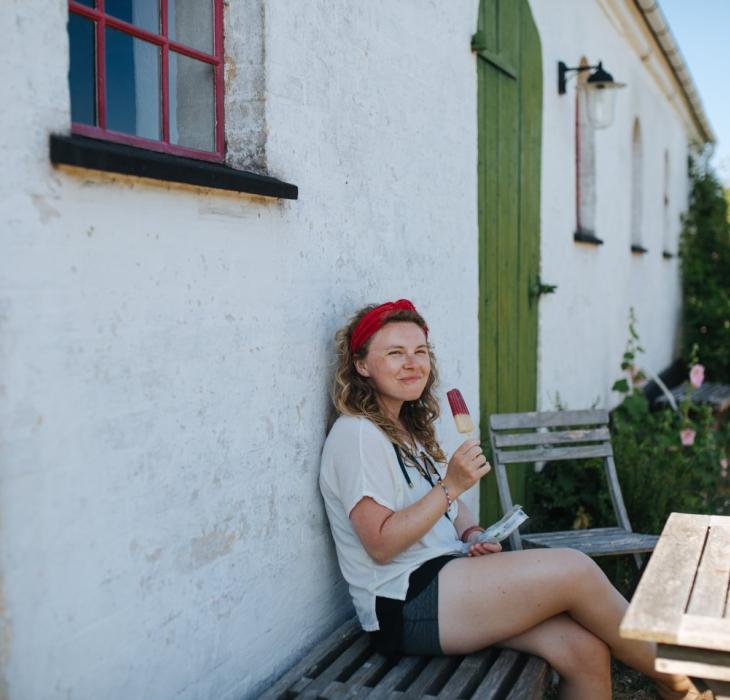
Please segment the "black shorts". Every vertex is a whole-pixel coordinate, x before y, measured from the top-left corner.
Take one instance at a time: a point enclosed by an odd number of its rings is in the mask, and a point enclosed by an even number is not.
[[[438,619],[438,574],[443,567],[458,556],[454,555],[446,555],[427,561],[410,574],[408,590],[405,601],[382,597],[376,597],[376,612],[380,629],[370,634],[372,646],[379,652],[388,655],[399,654],[427,655],[434,656],[443,655],[439,640]]]
[[[401,651],[410,655],[442,656],[443,652],[440,642],[438,616],[438,573],[426,587],[413,599],[404,603],[402,617]]]

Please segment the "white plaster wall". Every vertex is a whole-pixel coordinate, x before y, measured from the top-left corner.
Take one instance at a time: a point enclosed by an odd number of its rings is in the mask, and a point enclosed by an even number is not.
[[[68,131],[66,1],[52,0],[40,14],[33,3],[11,0],[0,4],[2,70],[0,136],[0,343],[0,575],[0,697],[22,700],[73,698],[251,698],[351,612],[340,578],[315,480],[326,419],[333,333],[356,308],[368,302],[409,295],[426,314],[441,363],[444,390],[459,385],[474,410],[478,405],[475,66],[469,47],[476,22],[477,1],[266,2],[266,156],[269,172],[301,187],[299,201],[278,201],[51,168],[47,136]],[[450,450],[459,443],[450,421],[443,424],[443,441]],[[247,126],[228,123],[239,144]]]
[[[639,363],[657,374],[677,356],[677,329],[681,300],[678,258],[667,260],[662,257],[663,193],[663,161],[665,148],[669,152],[671,164],[671,252],[677,253],[680,212],[686,208],[687,184],[686,162],[692,133],[679,99],[668,100],[664,83],[656,83],[645,62],[660,63],[655,51],[643,60],[634,48],[640,30],[627,31],[621,19],[632,21],[631,3],[620,0],[583,1],[564,0],[548,3],[533,1],[531,6],[542,40],[544,93],[543,110],[541,278],[559,286],[555,294],[541,297],[540,309],[538,406],[543,410],[554,409],[558,401],[568,408],[611,407],[621,398],[610,389],[621,373],[620,364],[628,336],[629,308],[634,306],[638,319],[638,330],[645,353]],[[557,93],[557,63],[561,60],[574,67],[584,54],[592,64],[602,60],[615,79],[628,85],[617,93],[616,118],[612,127],[595,133],[597,204],[595,234],[606,242],[598,247],[573,242],[575,228],[575,79],[570,80],[567,95]],[[634,118],[641,120],[643,144],[643,245],[650,251],[644,255],[632,255],[630,248],[631,140]]]

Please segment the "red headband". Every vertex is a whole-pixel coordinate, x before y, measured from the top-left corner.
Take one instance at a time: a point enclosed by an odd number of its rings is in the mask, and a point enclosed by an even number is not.
[[[387,302],[376,307],[367,312],[361,319],[353,331],[350,340],[350,350],[353,355],[365,344],[370,337],[384,325],[388,318],[396,312],[401,310],[416,311],[415,307],[412,302],[406,299],[401,299],[394,302]],[[428,327],[424,325],[423,330],[428,337]]]

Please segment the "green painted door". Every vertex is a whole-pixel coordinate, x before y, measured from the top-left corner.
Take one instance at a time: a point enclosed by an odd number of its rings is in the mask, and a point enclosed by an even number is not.
[[[527,0],[482,0],[477,31],[472,42],[478,56],[479,240],[480,388],[481,435],[488,436],[488,416],[494,413],[534,410],[536,405],[537,359],[537,298],[530,293],[539,275],[541,115],[542,107],[542,69],[540,40]],[[500,512],[494,473],[481,481],[481,520],[492,522]],[[514,501],[525,504],[527,466],[511,467],[510,482]]]

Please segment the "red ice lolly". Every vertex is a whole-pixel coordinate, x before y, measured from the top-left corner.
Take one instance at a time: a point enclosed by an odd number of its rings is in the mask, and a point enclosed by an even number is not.
[[[473,432],[474,428],[473,422],[461,393],[458,389],[453,389],[447,392],[447,396],[449,403],[455,422],[458,432],[465,434]]]

